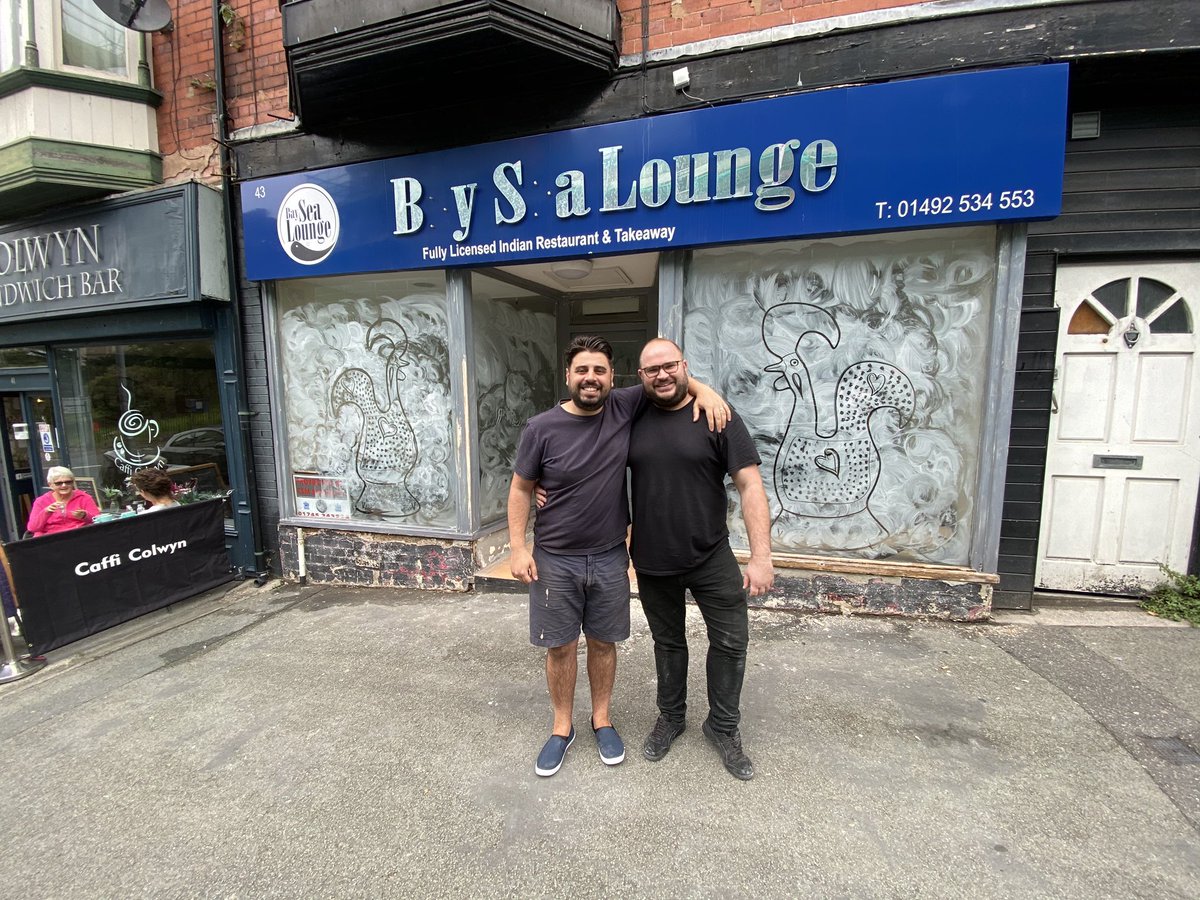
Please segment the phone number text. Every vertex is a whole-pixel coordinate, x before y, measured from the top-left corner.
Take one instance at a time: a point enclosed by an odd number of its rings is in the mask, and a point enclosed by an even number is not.
[[[1032,208],[1036,200],[1035,190],[1031,189],[1017,189],[999,192],[973,193],[906,198],[890,201],[879,201],[875,203],[878,219],[882,220],[947,215],[958,213],[972,213],[996,209],[1003,210]]]

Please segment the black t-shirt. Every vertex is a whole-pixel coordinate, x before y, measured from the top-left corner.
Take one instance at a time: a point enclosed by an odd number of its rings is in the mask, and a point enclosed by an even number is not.
[[[725,476],[762,461],[742,420],[735,414],[722,433],[711,432],[704,417],[694,423],[692,403],[671,412],[652,405],[634,422],[629,451],[633,508],[631,554],[636,571],[652,575],[670,575],[688,571],[705,561],[728,538]]]
[[[514,469],[519,476],[540,483],[548,493],[546,505],[537,511],[534,526],[535,543],[541,550],[557,554],[588,555],[610,549],[625,540],[629,522],[628,500],[625,489],[625,472],[631,425],[637,411],[648,404],[643,388],[636,386],[611,390],[602,410],[594,416],[579,416],[568,413],[560,405],[529,419],[520,439]]]

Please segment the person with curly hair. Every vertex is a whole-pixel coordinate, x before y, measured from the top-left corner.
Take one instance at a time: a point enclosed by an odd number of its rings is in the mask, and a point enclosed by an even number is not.
[[[173,484],[169,475],[161,469],[153,468],[146,468],[137,471],[130,478],[130,484],[149,505],[140,512],[151,512],[179,506],[179,502],[173,497]]]

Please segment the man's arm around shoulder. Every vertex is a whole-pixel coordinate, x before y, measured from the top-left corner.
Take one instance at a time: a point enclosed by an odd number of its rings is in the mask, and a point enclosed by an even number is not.
[[[513,575],[527,585],[537,579],[537,569],[526,540],[526,532],[535,481],[524,478],[514,471],[508,499],[507,513],[511,549],[510,560],[510,570]]]
[[[771,556],[770,527],[770,516],[768,504],[758,465],[750,465],[739,469],[732,477],[740,496],[743,517],[747,530],[751,553],[744,577],[744,586],[752,597],[767,594],[773,585],[774,571]]]

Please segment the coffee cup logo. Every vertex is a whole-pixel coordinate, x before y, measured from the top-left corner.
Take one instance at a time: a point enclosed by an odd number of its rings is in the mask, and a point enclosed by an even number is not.
[[[280,205],[277,217],[277,232],[282,248],[292,260],[303,265],[315,265],[325,259],[332,251],[338,240],[340,223],[337,207],[329,193],[316,184],[302,184],[289,191]]]

